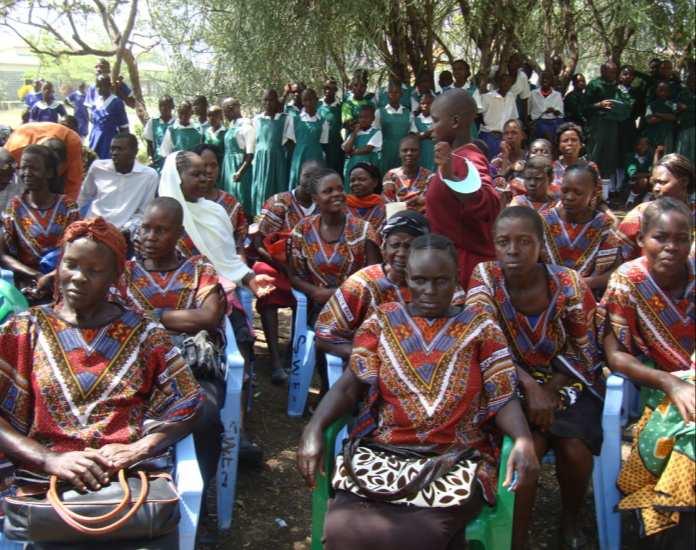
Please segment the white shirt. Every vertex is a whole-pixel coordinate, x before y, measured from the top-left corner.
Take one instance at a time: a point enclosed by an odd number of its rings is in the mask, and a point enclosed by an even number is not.
[[[169,126],[165,132],[164,136],[160,145],[159,152],[162,157],[165,158],[174,151],[174,145],[173,141],[171,137],[170,128],[192,128],[197,130],[197,127],[192,123],[185,125],[181,124],[178,120],[175,120],[173,124]]]
[[[518,114],[515,95],[510,90],[504,97],[496,90],[481,95],[481,107],[480,111],[483,117],[483,123],[481,127],[481,131],[488,132],[502,132],[504,124],[509,120],[518,118]]]
[[[405,109],[403,105],[400,105],[398,109],[393,108],[391,105],[387,104],[384,108],[387,113],[392,114],[403,114]],[[373,127],[381,130],[381,110],[376,108],[375,115],[375,121],[374,119]],[[409,132],[417,133],[417,129],[415,125],[415,119],[412,112],[409,112],[410,118],[410,123]]]
[[[111,159],[98,159],[93,162],[82,185],[77,202],[80,207],[90,204],[89,211],[86,217],[101,216],[109,222],[119,228],[127,228],[131,225],[140,221],[142,217],[146,206],[152,201],[158,188],[159,178],[157,173],[154,169],[144,166],[136,160],[130,173],[124,174],[117,172]]]
[[[562,113],[558,116],[563,117],[564,111],[563,98],[559,91],[554,90],[546,97],[543,96],[540,87],[531,91],[530,100],[530,115],[533,121],[540,118],[545,119],[553,119],[559,117],[555,114],[551,113],[544,113],[549,107]]]
[[[319,142],[321,144],[328,144],[330,127],[329,123],[316,114],[311,116],[303,109],[299,116],[300,120],[306,122],[314,122],[323,121]],[[288,126],[286,136],[288,140],[296,142],[296,137],[294,129],[294,121]]]
[[[291,138],[288,136],[294,136],[294,131],[293,116],[283,112],[274,114],[273,120],[278,120],[281,116],[285,117],[282,141],[282,146]],[[255,133],[254,135],[258,134],[260,125],[260,120],[264,119],[271,120],[271,117],[262,112],[253,117],[253,126]]]
[[[528,79],[526,73],[520,68],[518,70],[516,79],[510,90],[514,97],[518,97],[523,100],[529,99],[531,91]]]
[[[381,151],[382,146],[383,142],[382,131],[377,131],[370,139],[366,145],[367,146],[372,146],[374,151],[377,152]],[[358,136],[368,134],[370,133],[371,129],[369,130],[359,130],[357,134]],[[348,137],[342,144],[342,148],[345,152],[347,149],[347,143],[350,138],[350,133]]]
[[[255,150],[256,134],[254,127],[249,119],[240,117],[229,124],[228,129],[238,128],[235,137],[238,147],[247,154],[254,154]]]
[[[154,141],[153,118],[151,117],[147,121],[143,131],[143,137],[148,141]],[[160,120],[162,124],[172,125],[176,122],[176,118],[172,117],[167,123],[163,122],[160,117],[155,117]]]

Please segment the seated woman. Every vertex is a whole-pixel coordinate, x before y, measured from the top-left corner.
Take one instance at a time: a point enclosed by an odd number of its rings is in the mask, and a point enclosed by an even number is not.
[[[275,289],[270,293],[257,299],[256,308],[260,315],[265,338],[268,346],[271,363],[271,383],[281,384],[287,381],[288,376],[283,366],[280,354],[278,308],[295,308],[295,300],[291,291],[291,284],[287,274],[287,245],[291,231],[300,221],[316,212],[316,206],[313,201],[311,190],[312,182],[323,169],[323,164],[317,161],[306,161],[301,168],[299,184],[294,190],[276,194],[265,202],[257,219],[257,230],[253,236],[255,249],[261,259],[253,264],[254,273],[273,276]]]
[[[552,150],[552,145],[550,141],[544,138],[536,139],[530,143],[528,154],[528,158],[530,159],[536,156],[542,156],[547,158],[551,161],[553,159]]]
[[[527,154],[524,148],[526,135],[521,121],[517,119],[510,119],[503,125],[503,137],[500,148],[500,153],[492,159],[490,163],[495,172],[494,184],[500,193],[505,197],[507,202],[515,195],[524,194],[525,190],[521,176],[524,168]]]
[[[202,397],[199,386],[169,337],[159,324],[109,301],[110,288],[117,280],[125,263],[126,243],[118,229],[99,218],[74,223],[65,230],[63,255],[57,271],[58,298],[55,304],[36,307],[14,316],[0,328],[0,394],[3,404],[12,401],[13,406],[0,408],[0,451],[16,465],[28,471],[13,480],[18,486],[29,477],[46,480],[47,475],[55,475],[81,491],[98,490],[120,469],[127,468],[140,461],[157,456],[192,430]]]
[[[332,484],[337,493],[329,505],[324,532],[327,550],[356,549],[445,550],[458,532],[479,513],[484,503],[494,504],[497,478],[496,442],[489,428],[492,422],[516,440],[507,467],[505,485],[509,487],[515,471],[519,490],[535,482],[538,466],[531,434],[514,394],[517,381],[514,363],[498,323],[482,308],[451,305],[457,282],[457,256],[451,241],[438,235],[425,235],[412,241],[407,267],[407,280],[412,299],[409,305],[393,302],[380,305],[357,332],[348,369],[321,402],[302,435],[298,452],[298,468],[310,486],[322,461],[323,430],[342,415],[350,414],[357,403],[363,401],[363,409],[343,455],[338,457]],[[439,464],[443,476],[408,484],[405,490],[398,489],[413,478],[414,458],[426,456],[435,469]]]
[[[690,204],[689,197],[693,195],[695,181],[694,168],[686,157],[674,153],[663,156],[655,165],[652,170],[651,179],[652,194],[657,198],[670,197],[681,201],[685,204]],[[621,244],[622,256],[626,262],[641,256],[640,247],[637,242],[641,227],[641,221],[645,210],[652,202],[646,202],[640,204],[628,212],[617,228]],[[692,202],[692,212],[694,207]]]
[[[54,281],[55,271],[45,274],[40,271],[40,262],[43,256],[59,247],[65,230],[71,223],[81,218],[77,204],[65,196],[51,192],[51,187],[58,176],[57,158],[47,147],[40,145],[30,145],[23,152],[20,163],[19,177],[24,187],[23,195],[11,198],[2,217],[3,233],[0,237],[0,261],[4,267],[14,272],[16,285],[34,302],[50,299]]]
[[[346,211],[345,196],[340,175],[332,170],[324,168],[312,182],[312,198],[320,213],[305,218],[296,225],[291,233],[288,248],[288,271],[292,286],[306,294],[310,302],[310,310],[308,314],[309,324],[313,325],[320,310],[342,283],[351,275],[363,267],[379,263],[381,259],[377,233],[371,225]]]
[[[639,516],[642,531],[651,543],[649,548],[678,550],[694,548],[696,465],[694,461],[695,416],[694,361],[696,326],[696,310],[694,306],[694,258],[689,253],[693,236],[692,212],[685,204],[671,197],[662,197],[651,203],[643,213],[638,245],[642,248],[644,256],[623,264],[612,276],[598,310],[598,325],[604,336],[603,342],[609,368],[642,386],[644,413],[638,424],[631,453],[619,474],[618,485],[625,497],[619,504],[619,510],[634,510]]]
[[[240,256],[244,257],[244,248],[246,239],[249,231],[249,227],[241,203],[232,195],[218,188],[220,169],[219,159],[221,155],[220,150],[215,145],[207,144],[203,144],[194,148],[193,152],[200,156],[203,161],[208,185],[205,198],[219,204],[224,208],[228,215],[233,228],[237,252]]]
[[[576,270],[597,297],[603,293],[611,273],[622,261],[617,233],[612,218],[592,206],[594,192],[598,178],[597,172],[587,163],[579,163],[568,168],[565,172],[561,188],[561,200],[557,205],[542,213],[544,224],[544,253],[546,262]]]
[[[388,171],[385,175],[383,181],[383,190],[382,194],[385,202],[406,202],[408,208],[424,213],[425,209],[425,194],[433,174],[431,170],[420,166],[420,149],[421,143],[418,136],[410,134],[401,140],[399,149],[401,161],[401,166]]]
[[[369,223],[378,235],[384,223],[386,216],[385,202],[381,195],[382,185],[379,169],[371,164],[360,162],[352,166],[348,174],[349,180],[350,194],[346,195],[346,203],[349,213],[355,217]]]
[[[221,328],[226,306],[225,296],[219,284],[215,268],[200,256],[183,258],[177,253],[176,244],[182,232],[183,209],[175,199],[168,197],[158,197],[152,201],[145,211],[140,229],[143,259],[126,261],[124,272],[119,282],[119,293],[129,306],[144,312],[161,323],[171,334],[176,344],[182,349],[184,338],[205,331],[215,341]],[[197,372],[193,371],[206,397],[194,434],[195,446],[204,482],[208,483],[215,475],[220,454],[222,426],[218,412],[224,401],[225,382],[221,372]],[[241,321],[236,324],[245,328],[244,315],[240,311]],[[243,340],[248,344],[253,343],[250,333]]]
[[[549,449],[554,449],[562,502],[561,531],[562,544],[577,549],[587,543],[577,524],[593,466],[592,455],[600,452],[602,439],[601,422],[602,404],[597,379],[599,375],[599,353],[594,327],[595,299],[575,270],[539,261],[544,240],[542,219],[533,209],[521,206],[512,206],[503,210],[497,219],[493,231],[497,261],[479,263],[471,276],[466,305],[479,304],[492,311],[501,327],[516,362],[523,402],[534,440],[537,456],[540,460]],[[513,549],[529,548],[528,531],[536,494],[536,485],[517,492]]]
[[[551,184],[553,174],[551,160],[544,156],[539,155],[528,158],[522,176],[525,188],[525,194],[517,195],[512,198],[509,206],[524,206],[532,208],[541,213],[547,211],[557,203],[557,199],[552,196],[549,191],[549,185]]]

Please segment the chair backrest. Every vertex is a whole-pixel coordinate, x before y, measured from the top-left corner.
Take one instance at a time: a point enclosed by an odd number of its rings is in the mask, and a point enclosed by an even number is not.
[[[25,297],[16,287],[4,280],[0,280],[0,323],[5,321],[9,316],[22,311],[29,307],[28,303]]]

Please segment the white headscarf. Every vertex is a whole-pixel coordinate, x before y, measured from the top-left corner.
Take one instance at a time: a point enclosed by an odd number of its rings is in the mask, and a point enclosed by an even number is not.
[[[176,166],[176,159],[178,151],[167,155],[161,175],[158,192],[158,196],[174,198],[183,207],[183,224],[187,233],[197,248],[214,266],[218,274],[238,284],[248,274],[252,272],[237,253],[233,230],[230,219],[223,207],[217,203],[201,197],[197,202],[188,202],[184,197],[181,187],[181,178]]]

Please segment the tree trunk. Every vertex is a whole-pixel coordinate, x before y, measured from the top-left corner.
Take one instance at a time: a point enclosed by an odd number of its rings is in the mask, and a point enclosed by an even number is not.
[[[122,58],[126,65],[127,66],[132,89],[136,102],[136,113],[143,125],[147,122],[149,116],[145,107],[143,97],[138,65],[130,49],[123,51]]]

